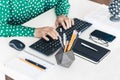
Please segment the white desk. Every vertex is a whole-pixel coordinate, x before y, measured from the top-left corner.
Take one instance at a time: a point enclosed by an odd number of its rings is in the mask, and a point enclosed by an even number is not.
[[[116,40],[114,40],[108,48],[111,49],[111,52],[103,61],[96,65],[85,60],[81,58],[77,57],[75,57],[76,59],[70,68],[64,68],[60,66],[56,65],[56,61],[54,57],[54,55],[49,57],[47,57],[41,54],[39,54],[39,56],[52,62],[55,63],[55,67],[52,71],[47,73],[46,75],[42,76],[37,80],[120,80],[119,73],[120,75],[120,58],[119,49],[120,37],[118,36],[119,32],[115,31],[111,33],[115,34],[117,36]],[[14,38],[1,38],[0,41],[0,51],[1,49],[0,56],[0,71],[5,74],[11,77],[16,80],[33,80],[33,79],[21,75],[13,70],[10,69],[5,67],[4,64],[6,63],[13,58],[20,52],[13,49],[8,46],[9,41],[12,39],[18,39],[25,43],[26,45],[26,50],[32,53],[37,54],[37,52],[33,50],[31,50],[28,46],[38,40],[37,38],[30,38],[16,37]],[[84,19],[83,18],[84,16],[95,10],[103,8],[105,6],[86,0],[70,0],[71,6],[70,13],[70,17],[75,17]],[[53,10],[53,9],[47,12],[48,13],[43,14],[40,16],[25,24],[25,25],[32,26],[39,26],[50,25],[54,25],[55,17]],[[93,31],[93,30],[97,28],[99,29],[103,29],[104,31],[111,32],[111,30],[104,29],[104,28],[97,25],[98,24],[93,24],[93,26],[84,32],[80,37],[90,41],[88,38],[89,37],[89,33]],[[49,24],[46,24],[47,23]]]

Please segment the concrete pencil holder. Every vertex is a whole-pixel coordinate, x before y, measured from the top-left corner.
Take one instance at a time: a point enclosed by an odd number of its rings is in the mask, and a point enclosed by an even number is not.
[[[75,59],[75,57],[73,53],[73,51],[64,52],[62,48],[60,48],[60,50],[58,52],[55,56],[57,63],[57,64],[67,68],[69,68]]]

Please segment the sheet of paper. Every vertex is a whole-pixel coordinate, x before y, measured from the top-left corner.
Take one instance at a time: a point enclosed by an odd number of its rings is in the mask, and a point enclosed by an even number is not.
[[[48,71],[52,70],[54,66],[54,65],[51,64],[46,62],[31,55],[25,52],[23,52],[19,54],[13,59],[4,65],[15,71],[23,75],[25,75],[29,77],[34,79],[35,80],[36,79],[37,80],[37,77],[39,77],[46,73]],[[20,58],[24,59],[28,59],[33,61],[46,67],[46,69],[44,70],[39,70],[39,69],[24,62],[20,60]]]

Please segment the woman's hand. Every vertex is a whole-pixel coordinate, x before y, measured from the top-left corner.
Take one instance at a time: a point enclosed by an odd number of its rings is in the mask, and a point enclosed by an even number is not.
[[[62,15],[58,17],[55,23],[56,26],[59,27],[57,26],[62,25],[64,29],[69,29],[73,24],[74,26],[74,20],[67,17],[64,15]]]
[[[36,28],[34,33],[34,37],[43,38],[48,41],[49,41],[49,37],[48,39],[47,35],[51,37],[53,39],[58,39],[59,34],[58,33],[55,28],[51,27],[47,27],[49,26],[46,27]]]

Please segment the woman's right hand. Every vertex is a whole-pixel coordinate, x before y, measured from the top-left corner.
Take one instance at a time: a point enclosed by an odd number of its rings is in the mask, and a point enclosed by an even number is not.
[[[41,38],[45,39],[45,40],[49,41],[49,37],[48,39],[47,35],[51,37],[53,39],[57,40],[59,35],[55,28],[53,27],[46,26],[48,27],[44,27],[36,28],[34,33],[34,37]]]

